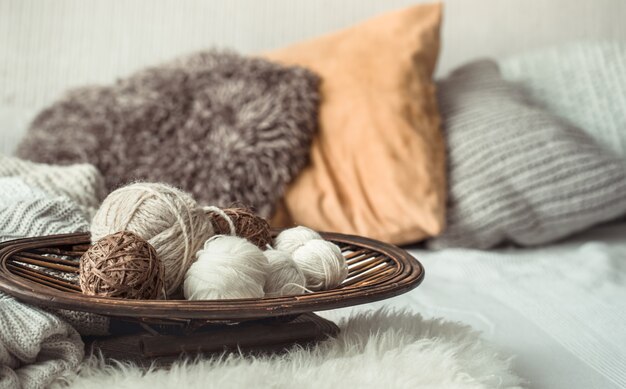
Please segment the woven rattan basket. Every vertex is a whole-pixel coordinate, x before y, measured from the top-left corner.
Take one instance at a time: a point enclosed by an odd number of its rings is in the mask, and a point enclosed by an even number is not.
[[[207,325],[240,323],[282,316],[285,323],[302,314],[344,307],[384,299],[404,293],[418,286],[424,276],[424,270],[420,263],[405,251],[397,247],[361,237],[330,233],[322,234],[324,238],[339,245],[349,265],[349,274],[344,283],[335,289],[296,296],[254,299],[191,301],[183,300],[131,300],[88,296],[82,294],[78,282],[79,258],[90,246],[90,236],[86,233],[78,233],[16,240],[0,244],[0,289],[20,300],[35,305],[51,308],[58,308],[89,312],[150,325],[162,326],[175,325],[190,329],[196,329]]]

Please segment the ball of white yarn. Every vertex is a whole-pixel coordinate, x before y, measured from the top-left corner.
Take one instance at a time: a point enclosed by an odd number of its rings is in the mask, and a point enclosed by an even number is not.
[[[92,241],[96,241],[107,235],[125,230],[133,232],[148,241],[155,249],[164,266],[164,277],[166,294],[171,295],[179,289],[186,271],[192,263],[196,252],[208,238],[214,235],[213,227],[204,210],[200,208],[190,195],[169,185],[157,183],[136,183],[115,190],[105,199],[94,217],[91,226]]]
[[[275,239],[275,243],[276,249],[292,253],[307,242],[314,239],[322,239],[319,233],[309,228],[303,226],[299,226],[282,231]]]
[[[249,298],[264,298],[264,288],[266,283],[268,260],[262,251],[255,245],[243,238],[232,236],[217,235],[205,241],[204,248],[197,253],[197,260],[191,266],[184,277],[183,292],[186,299],[195,300],[234,299]]]
[[[348,272],[348,267],[339,247],[333,243],[322,239],[314,239],[306,242],[296,249],[293,253],[293,259],[305,275],[307,288],[316,291],[330,289],[340,285],[347,278]]]
[[[264,253],[267,258],[269,263],[268,267],[267,280],[265,287],[265,291],[266,297],[272,297],[298,295],[306,291],[305,287],[306,281],[304,274],[294,261],[289,253],[285,251],[268,249]]]

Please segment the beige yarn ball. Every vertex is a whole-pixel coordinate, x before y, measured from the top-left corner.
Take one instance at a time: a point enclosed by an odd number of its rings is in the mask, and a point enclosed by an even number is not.
[[[303,272],[300,268],[294,261],[288,252],[279,250],[269,249],[264,252],[268,261],[267,276],[267,280],[265,286],[265,293],[266,297],[290,296],[303,294],[306,290],[306,280]]]
[[[327,290],[337,287],[348,277],[348,267],[345,259],[342,254],[341,249],[333,243],[322,239],[312,239],[297,248],[293,253],[293,260],[302,271],[306,279],[306,284],[307,288],[314,291]]]
[[[166,294],[170,296],[178,291],[183,281],[184,275],[195,259],[195,254],[208,238],[214,235],[213,226],[206,213],[189,194],[171,186],[159,183],[136,183],[118,189],[109,194],[95,215],[91,225],[92,242],[96,242],[103,237],[119,231],[130,231],[149,242],[155,249],[164,267],[164,278]]]
[[[183,288],[184,297],[189,300],[204,300],[261,298],[265,295],[264,288],[266,284],[268,261],[262,250],[246,239],[236,236],[216,235],[205,242],[202,250],[197,252],[197,259],[186,273]]]
[[[308,241],[316,239],[322,239],[319,233],[305,226],[299,226],[287,229],[279,233],[275,240],[275,248],[279,250],[291,253],[302,246]]]

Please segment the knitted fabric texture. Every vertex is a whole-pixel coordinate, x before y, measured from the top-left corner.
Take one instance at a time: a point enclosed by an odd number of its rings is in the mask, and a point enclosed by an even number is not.
[[[89,222],[86,214],[98,208],[100,193],[102,189],[102,178],[96,169],[91,165],[56,166],[32,163],[15,158],[0,156],[0,181],[0,242],[26,237],[89,231]],[[59,315],[76,327],[82,335],[103,335],[108,332],[109,320],[104,317],[81,312],[57,311]]]
[[[34,163],[17,158],[0,155],[0,178],[9,177],[19,177],[28,187],[38,189],[52,196],[63,196],[76,203],[87,216],[91,219],[105,195],[103,178],[94,166],[89,164],[78,164],[70,166],[57,166]],[[2,188],[3,192],[11,188]]]
[[[585,131],[599,143],[620,156],[626,156],[626,115],[624,111],[626,104],[626,42],[581,42],[515,56],[499,62],[505,79],[519,83],[533,99],[551,111],[565,118]]]
[[[299,67],[285,67],[260,59],[246,58],[230,52],[210,51],[197,54],[142,71],[111,86],[83,88],[73,91],[44,111],[35,119],[25,139],[18,148],[18,155],[34,161],[63,164],[90,161],[103,172],[108,190],[138,180],[169,183],[193,194],[200,203],[225,207],[237,204],[254,208],[262,217],[270,216],[285,187],[307,162],[310,144],[317,126],[318,92],[318,78],[312,73]]]
[[[535,245],[550,242],[604,221],[618,217],[626,212],[626,166],[621,159],[609,155],[585,133],[549,113],[531,105],[514,85],[502,80],[497,65],[491,61],[479,61],[460,68],[439,84],[440,101],[448,147],[450,187],[447,230],[429,243],[432,248],[456,246],[479,248],[488,248],[507,241],[523,245]]]
[[[76,369],[84,356],[84,346],[79,334],[69,325],[48,312],[20,303],[11,297],[0,292],[0,389],[41,389],[47,387],[60,376]]]
[[[87,214],[94,212],[99,206],[103,184],[103,179],[96,169],[90,165],[57,166],[33,163],[15,158],[0,156],[0,242],[26,237],[89,231],[90,221]],[[103,335],[108,332],[109,320],[104,317],[83,312],[63,311],[55,311],[84,335]]]
[[[80,334],[84,336],[102,336],[110,334],[110,321],[109,317],[101,316],[87,312],[64,310],[59,309],[50,311],[68,323]]]
[[[97,208],[99,187],[102,183],[102,179],[96,169],[88,165],[60,167],[29,163],[18,159],[0,156],[0,242],[23,237],[88,231],[89,224],[85,210]],[[43,310],[20,303],[0,292],[0,388],[42,388],[48,386],[51,381],[76,367],[83,357],[83,345],[76,330],[85,335],[102,335],[108,332],[109,318],[82,312]]]
[[[21,177],[1,177],[0,182],[0,242],[30,236],[41,236],[64,233],[69,233],[89,230],[89,224],[86,217],[76,203],[72,202],[69,198],[62,196],[52,196],[38,189],[28,185]]]

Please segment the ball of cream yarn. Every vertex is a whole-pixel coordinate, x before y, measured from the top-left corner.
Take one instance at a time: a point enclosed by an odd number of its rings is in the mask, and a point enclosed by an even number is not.
[[[213,227],[204,210],[200,208],[190,195],[169,185],[158,183],[136,183],[115,190],[105,199],[95,215],[91,225],[92,241],[97,241],[103,237],[121,231],[130,231],[149,242],[156,250],[159,257],[163,264],[165,289],[168,296],[175,293],[180,287],[185,274],[192,262],[197,251],[208,238],[214,235]]]
[[[268,260],[262,251],[255,245],[244,238],[233,236],[217,235],[207,240],[202,250],[198,251],[196,260],[186,272],[183,288],[185,299],[194,300],[236,299],[247,298],[261,298],[265,296],[264,288],[266,283]]]
[[[275,239],[275,245],[277,250],[285,251],[289,253],[293,253],[297,249],[309,241],[315,239],[321,240],[322,238],[319,233],[307,227],[299,226],[283,230]]]
[[[306,290],[306,280],[304,274],[298,265],[294,261],[289,253],[285,251],[279,250],[268,249],[264,253],[269,263],[268,268],[265,290],[266,297],[272,297],[287,296],[303,294]]]
[[[302,271],[306,280],[306,288],[315,291],[331,289],[339,285],[347,278],[348,272],[348,267],[339,247],[333,243],[323,239],[320,234],[309,228],[303,226],[299,226],[282,231],[275,239],[275,244],[277,249],[291,253],[293,259],[296,264]]]
[[[322,239],[314,239],[305,243],[293,252],[292,257],[295,263],[299,266],[306,278],[306,287],[311,290],[315,291],[326,290],[339,286],[347,277],[348,273],[348,267],[339,247],[333,243]]]

